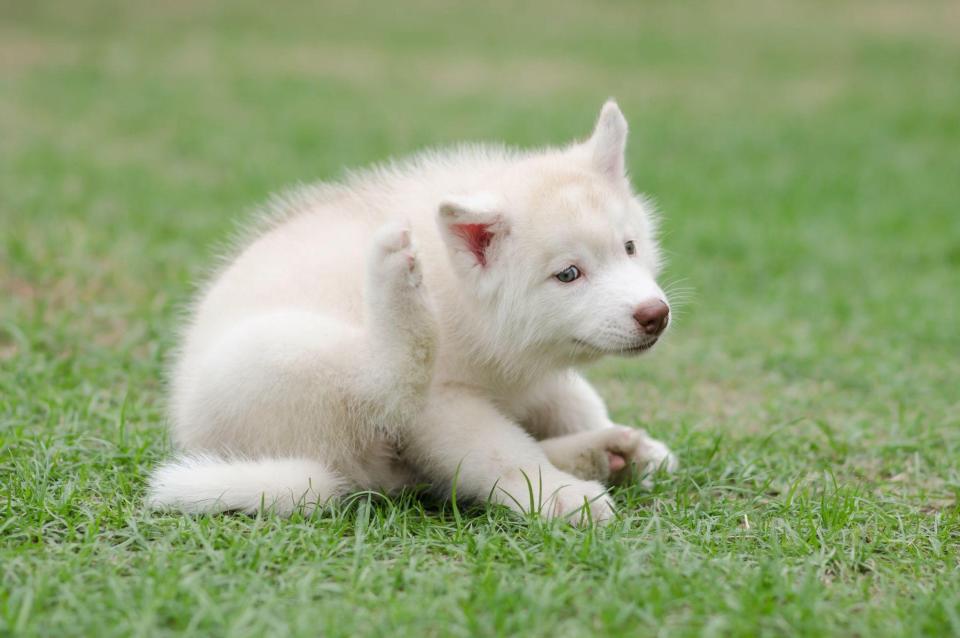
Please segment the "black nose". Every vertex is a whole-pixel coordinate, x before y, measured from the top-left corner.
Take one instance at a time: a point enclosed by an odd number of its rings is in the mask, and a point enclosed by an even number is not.
[[[669,314],[669,307],[663,301],[657,300],[642,304],[634,312],[633,317],[638,324],[642,332],[651,336],[657,336],[661,334],[667,326]]]

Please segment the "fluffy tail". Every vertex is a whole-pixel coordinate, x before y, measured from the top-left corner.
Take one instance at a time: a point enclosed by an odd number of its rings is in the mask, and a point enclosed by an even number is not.
[[[151,476],[146,504],[151,509],[180,511],[186,513],[212,513],[228,511],[240,511],[252,514],[264,508],[286,516],[300,508],[308,512],[325,503],[332,497],[345,493],[346,482],[319,462],[303,459],[226,460],[210,456],[186,456],[159,467]]]

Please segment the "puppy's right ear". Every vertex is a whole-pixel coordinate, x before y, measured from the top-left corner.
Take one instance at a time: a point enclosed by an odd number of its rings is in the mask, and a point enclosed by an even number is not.
[[[453,196],[445,198],[439,206],[438,224],[451,256],[455,263],[469,269],[478,267],[484,269],[494,259],[502,241],[508,231],[508,226],[500,210],[500,206],[495,197],[486,192],[467,196]]]

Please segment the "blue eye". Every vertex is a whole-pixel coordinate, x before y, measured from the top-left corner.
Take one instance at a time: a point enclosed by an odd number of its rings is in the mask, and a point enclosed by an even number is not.
[[[633,256],[636,252],[635,242],[632,240],[630,240],[625,243],[625,249],[628,256]]]
[[[569,283],[579,278],[582,273],[576,266],[572,265],[555,275],[556,279],[563,283]]]

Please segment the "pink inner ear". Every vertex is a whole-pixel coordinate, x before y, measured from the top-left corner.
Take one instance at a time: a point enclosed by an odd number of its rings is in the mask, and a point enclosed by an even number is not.
[[[489,229],[491,224],[455,224],[450,227],[454,234],[463,240],[467,247],[474,255],[481,266],[485,266],[487,262],[485,253],[491,242],[494,235]]]

